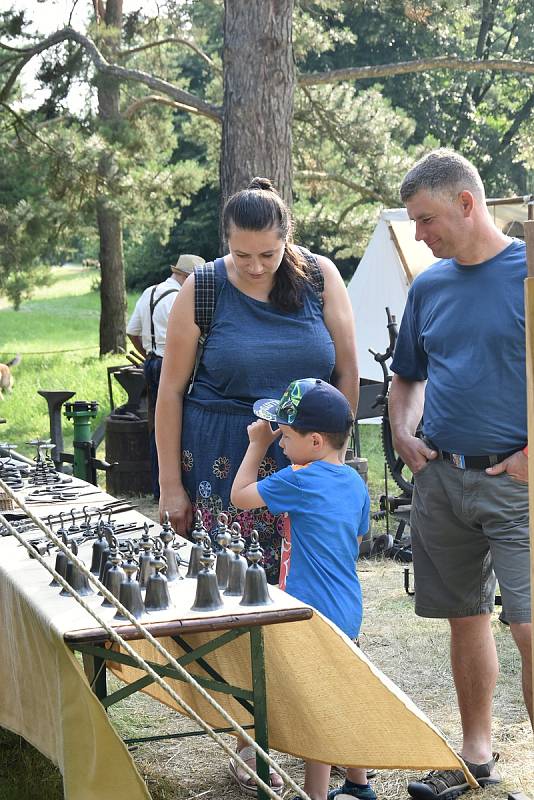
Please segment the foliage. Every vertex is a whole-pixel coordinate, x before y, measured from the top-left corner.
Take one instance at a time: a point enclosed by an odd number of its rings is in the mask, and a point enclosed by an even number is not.
[[[404,173],[419,153],[420,148],[406,148],[405,143],[414,131],[415,123],[404,114],[395,110],[375,87],[355,93],[353,86],[344,83],[331,87],[317,87],[300,91],[297,95],[295,117],[295,174],[297,194],[295,210],[300,238],[317,251],[331,254],[335,260],[362,256],[370,225],[375,222],[378,206],[398,206],[398,187]]]
[[[209,259],[218,254],[220,127],[207,119],[155,103],[142,103],[148,91],[132,82],[121,84],[121,123],[109,127],[95,119],[95,75],[89,60],[77,46],[64,44],[45,55],[38,76],[48,95],[40,108],[16,122],[3,112],[8,189],[0,189],[0,221],[6,238],[0,258],[0,290],[19,303],[40,275],[31,276],[39,259],[49,263],[88,249],[84,255],[95,256],[94,203],[99,192],[122,214],[128,286],[142,287],[161,278],[180,252],[197,252]],[[454,146],[476,162],[492,195],[532,192],[532,110],[534,102],[531,79],[509,73],[438,71],[297,90],[295,100],[294,149],[296,238],[314,249],[333,256],[347,279],[363,249],[382,205],[397,206],[397,187],[404,170],[423,150],[436,145]],[[450,55],[471,58],[531,58],[534,8],[527,0],[424,0],[295,0],[293,27],[295,66],[302,73]],[[216,0],[169,0],[154,18],[141,9],[125,15],[123,29],[112,34],[120,45],[119,63],[159,76],[211,103],[222,105],[223,4]],[[17,41],[29,35],[23,13],[0,15],[0,33]],[[82,84],[86,87],[86,103],[73,120],[67,101],[70,88]],[[105,152],[113,162],[113,172],[104,183],[96,178],[99,159]],[[34,125],[41,139],[31,143],[26,124]],[[206,54],[204,59],[184,42],[192,41]],[[94,27],[89,31],[98,39],[100,32]],[[149,47],[171,37],[173,41]],[[31,175],[39,178],[30,186]]]
[[[334,40],[348,28],[356,35],[356,47],[342,41],[332,50],[310,48],[299,65],[303,71],[323,71],[334,68],[398,62],[447,55],[471,59],[532,59],[534,7],[528,0],[482,0],[466,3],[461,0],[427,0],[423,3],[400,0],[371,0],[311,3],[301,0],[301,5],[306,8],[322,6],[322,21]],[[451,146],[473,160],[480,170],[490,194],[495,196],[532,191],[532,172],[523,157],[522,144],[534,104],[531,76],[522,76],[511,73],[436,70],[417,74],[399,75],[384,79],[376,88],[400,110],[404,110],[416,123],[407,144],[422,143],[429,135],[441,146]],[[359,88],[369,87],[369,81],[358,83]]]

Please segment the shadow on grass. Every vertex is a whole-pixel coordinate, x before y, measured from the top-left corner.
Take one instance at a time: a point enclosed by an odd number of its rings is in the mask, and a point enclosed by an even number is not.
[[[63,796],[63,786],[62,777],[58,769],[44,756],[25,741],[22,737],[0,728],[0,800],[62,800]]]

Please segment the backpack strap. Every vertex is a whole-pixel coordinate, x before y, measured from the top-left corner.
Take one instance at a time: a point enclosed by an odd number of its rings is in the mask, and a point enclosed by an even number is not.
[[[155,300],[154,299],[158,285],[155,285],[152,290],[150,297],[150,314],[151,336],[151,342],[152,352],[156,353],[156,343],[154,321],[153,317],[155,308],[162,299],[170,294],[179,292],[180,288],[170,288],[165,291]]]
[[[209,262],[202,265],[194,267],[195,282],[194,293],[194,300],[195,322],[200,329],[201,333],[201,340],[204,341],[210,329],[214,314],[216,301],[215,266],[214,262]]]
[[[191,392],[196,374],[202,355],[205,343],[210,330],[214,315],[217,297],[215,273],[215,262],[210,262],[194,267],[195,282],[194,293],[194,319],[201,332],[198,342],[194,368],[189,385],[188,392]]]
[[[323,296],[324,290],[324,277],[321,268],[315,255],[305,248],[297,245],[296,248],[305,260],[307,265],[307,276],[312,290],[323,305],[324,300]]]

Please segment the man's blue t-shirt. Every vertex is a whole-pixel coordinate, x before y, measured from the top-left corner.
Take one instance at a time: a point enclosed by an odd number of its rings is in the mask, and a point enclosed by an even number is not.
[[[449,259],[438,262],[416,278],[409,292],[391,367],[399,376],[412,381],[428,381],[425,392],[424,434],[441,449],[467,455],[482,455],[522,449],[527,441],[524,281],[526,274],[526,253],[524,241],[515,240],[494,258],[479,264],[466,266]]]
[[[289,571],[285,588],[288,593],[319,610],[351,638],[358,636],[362,615],[362,596],[356,568],[359,546],[357,538],[367,533],[369,526],[369,497],[366,485],[356,471],[349,466],[316,460],[304,466],[290,466],[258,482],[257,488],[269,511],[274,514],[288,512],[291,526],[291,553]]]

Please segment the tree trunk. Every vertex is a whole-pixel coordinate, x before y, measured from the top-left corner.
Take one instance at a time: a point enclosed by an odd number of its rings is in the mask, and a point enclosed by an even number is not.
[[[292,200],[292,127],[295,74],[292,47],[292,22],[293,0],[225,0],[224,49],[224,112],[220,171],[223,202],[231,194],[246,187],[252,177],[259,175],[270,179],[289,205]]]
[[[126,348],[126,298],[122,238],[122,224],[121,213],[113,204],[111,196],[115,170],[113,153],[111,149],[101,156],[98,169],[100,188],[97,198],[97,220],[100,243],[100,261],[101,277],[100,356],[112,352],[120,352]],[[98,115],[106,136],[112,139],[121,120],[120,109],[120,84],[116,79],[102,76],[97,78],[98,94]],[[120,45],[119,33],[122,26],[122,0],[107,0],[105,16],[106,29],[111,29],[102,42],[103,53],[114,62]]]

